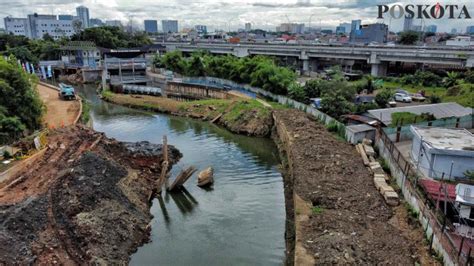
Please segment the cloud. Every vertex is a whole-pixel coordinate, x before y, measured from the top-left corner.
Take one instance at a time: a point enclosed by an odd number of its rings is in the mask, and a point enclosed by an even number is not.
[[[437,0],[333,0],[195,0],[0,0],[0,17],[11,15],[15,17],[24,17],[28,14],[36,13],[45,14],[75,14],[75,8],[79,5],[84,5],[88,7],[92,18],[111,19],[119,19],[126,23],[132,18],[134,25],[143,25],[143,19],[155,19],[159,21],[166,19],[178,19],[180,28],[201,24],[208,25],[209,29],[219,28],[224,29],[232,29],[243,28],[245,22],[251,22],[254,28],[274,29],[277,25],[288,21],[308,24],[311,16],[311,25],[334,29],[340,22],[349,22],[354,19],[362,19],[363,23],[384,22],[391,25],[393,30],[401,30],[403,20],[377,20],[377,4],[408,4],[435,4]],[[438,25],[438,30],[449,31],[454,27],[464,30],[467,25],[474,25],[474,21],[446,20],[438,21],[423,21],[425,25],[433,24]],[[466,4],[474,17],[474,4],[469,0],[445,0],[443,4]],[[4,20],[0,20],[1,28]]]

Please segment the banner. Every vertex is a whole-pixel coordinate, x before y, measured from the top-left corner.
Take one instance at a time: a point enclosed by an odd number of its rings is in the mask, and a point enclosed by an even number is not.
[[[31,68],[31,73],[34,74],[35,74],[35,69],[33,64],[30,64]]]
[[[47,78],[46,73],[45,66],[41,65],[40,68],[42,76],[42,77],[45,81]]]
[[[21,65],[24,71],[26,71],[26,68],[24,63],[21,64]]]
[[[52,76],[52,70],[51,65],[48,65],[47,70],[47,74],[48,78],[51,78]]]
[[[26,62],[25,64],[27,73],[31,73],[30,70],[30,66],[29,62]]]

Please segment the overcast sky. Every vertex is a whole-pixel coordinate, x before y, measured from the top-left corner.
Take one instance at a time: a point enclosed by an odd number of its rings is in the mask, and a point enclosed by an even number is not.
[[[233,30],[244,27],[244,22],[251,22],[253,28],[275,29],[276,25],[289,21],[303,23],[308,26],[311,16],[311,26],[334,29],[340,22],[349,22],[353,19],[362,19],[363,23],[384,22],[390,25],[390,30],[399,31],[403,23],[403,19],[393,19],[377,20],[377,4],[411,3],[416,4],[436,4],[437,0],[402,0],[398,1],[382,0],[0,0],[0,18],[10,15],[16,17],[24,17],[28,14],[36,13],[43,14],[75,14],[75,8],[81,4],[89,8],[91,18],[110,19],[118,19],[126,23],[132,18],[135,26],[143,27],[143,19],[155,19],[159,21],[163,19],[178,19],[180,29],[200,24],[208,25],[208,29],[220,28],[228,30],[229,26]],[[445,31],[450,32],[453,27],[464,32],[467,25],[474,25],[474,20],[455,20],[441,19],[439,20],[424,20],[426,25],[434,24],[438,26],[438,31]],[[443,0],[442,5],[451,4],[466,5],[474,18],[474,0]],[[0,27],[3,27],[3,20],[1,20]],[[420,24],[418,20],[413,24]]]

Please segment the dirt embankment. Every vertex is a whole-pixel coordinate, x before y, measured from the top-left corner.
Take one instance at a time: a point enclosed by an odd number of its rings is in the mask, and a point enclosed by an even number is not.
[[[206,121],[211,121],[216,124],[223,126],[232,132],[245,135],[254,136],[269,136],[273,125],[273,119],[271,113],[271,108],[265,106],[262,103],[252,99],[240,99],[226,100],[216,99],[202,100],[187,102],[182,102],[167,98],[142,95],[133,95],[117,94],[108,91],[102,94],[104,100],[129,107],[160,112],[167,113],[179,116],[190,117]]]
[[[288,173],[285,187],[293,189],[292,193],[286,193],[287,202],[294,203],[296,231],[296,264],[356,264],[361,265],[388,264],[411,265],[417,262],[430,264],[434,263],[423,247],[423,234],[412,234],[413,230],[423,230],[406,224],[404,219],[399,219],[398,214],[403,215],[403,211],[394,212],[385,202],[373,184],[371,174],[364,166],[361,158],[350,144],[338,140],[319,123],[311,120],[304,113],[294,110],[277,111],[274,114],[278,136],[278,140],[288,159]]]
[[[47,111],[44,116],[44,123],[50,127],[55,127],[68,126],[73,124],[78,116],[80,111],[80,104],[79,100],[67,101],[59,99],[58,95],[58,91],[38,83],[37,87],[41,99],[44,103],[47,109]]]
[[[29,169],[0,183],[0,264],[78,264],[91,263],[124,264],[128,262],[130,254],[148,239],[151,218],[149,197],[153,189],[153,185],[159,174],[162,157],[162,146],[146,142],[136,143],[121,143],[107,138],[101,134],[79,126],[75,126],[56,130],[48,138],[48,148],[43,157],[39,158]],[[182,155],[173,147],[168,145],[171,163],[175,163]]]

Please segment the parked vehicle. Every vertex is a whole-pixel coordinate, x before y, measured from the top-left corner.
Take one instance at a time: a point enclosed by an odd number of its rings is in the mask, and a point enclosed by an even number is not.
[[[419,93],[416,93],[411,96],[411,97],[413,101],[417,101],[422,102],[426,100],[426,99],[423,95]]]
[[[396,93],[394,96],[395,101],[408,103],[412,101],[412,98],[409,96],[402,93]]]
[[[60,91],[58,92],[58,96],[60,99],[67,100],[74,100],[76,97],[74,88],[72,86],[64,84],[65,83],[60,83],[59,86],[60,87]]]
[[[395,93],[400,94],[402,94],[408,96],[410,95],[408,91],[401,89],[397,89],[395,92]]]

